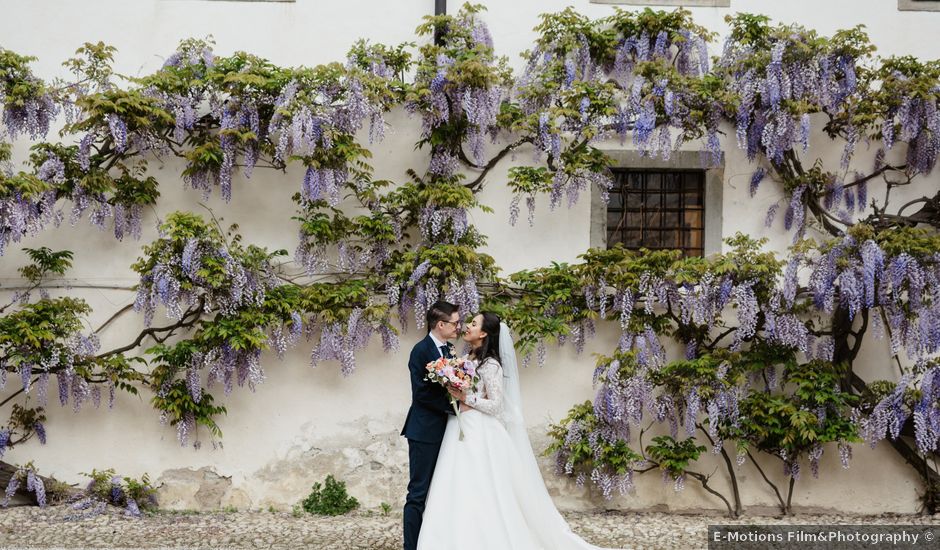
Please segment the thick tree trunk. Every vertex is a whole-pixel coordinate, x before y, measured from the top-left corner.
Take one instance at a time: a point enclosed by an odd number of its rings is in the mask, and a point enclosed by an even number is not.
[[[834,365],[845,364],[845,371],[840,385],[842,391],[850,392],[852,388],[852,383],[854,356],[853,351],[849,344],[848,340],[851,333],[852,323],[846,308],[838,306],[833,314],[832,321],[833,340],[834,344],[832,361]]]

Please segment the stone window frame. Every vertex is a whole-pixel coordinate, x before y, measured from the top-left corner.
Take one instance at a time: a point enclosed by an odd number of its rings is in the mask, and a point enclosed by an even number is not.
[[[598,4],[621,5],[654,6],[661,6],[665,7],[670,6],[695,7],[730,7],[730,0],[590,0],[590,3]]]
[[[940,11],[940,1],[936,0],[930,0],[926,1],[922,0],[898,0],[898,7],[899,11]]]
[[[297,0],[201,0],[204,1],[215,1],[234,2],[238,2],[267,3],[295,3]]]
[[[658,158],[643,156],[639,151],[619,150],[602,150],[612,161],[611,168],[619,168],[639,170],[704,170],[704,257],[721,252],[723,235],[722,197],[725,165],[724,159],[715,167],[702,167],[701,154],[697,151],[674,151],[668,161]],[[607,249],[607,205],[603,202],[600,189],[593,185],[591,191],[589,246],[593,248]]]

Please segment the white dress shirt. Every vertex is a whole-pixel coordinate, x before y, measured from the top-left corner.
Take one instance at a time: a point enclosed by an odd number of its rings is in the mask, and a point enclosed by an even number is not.
[[[443,357],[443,354],[440,348],[442,346],[448,345],[447,342],[442,342],[436,338],[433,332],[429,332],[429,335],[434,343],[436,348],[439,353],[440,356]]]

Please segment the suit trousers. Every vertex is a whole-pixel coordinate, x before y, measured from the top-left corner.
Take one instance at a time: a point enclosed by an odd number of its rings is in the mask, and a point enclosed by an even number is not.
[[[409,469],[410,475],[405,506],[403,512],[403,524],[404,550],[416,550],[420,530],[427,497],[441,445],[440,441],[433,443],[424,442],[408,439],[409,451]]]

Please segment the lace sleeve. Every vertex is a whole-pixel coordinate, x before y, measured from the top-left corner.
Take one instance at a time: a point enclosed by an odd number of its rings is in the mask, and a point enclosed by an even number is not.
[[[497,416],[501,414],[503,406],[503,383],[502,370],[499,364],[491,359],[489,359],[478,370],[481,379],[477,391],[467,397],[466,403],[473,408],[490,415]]]

